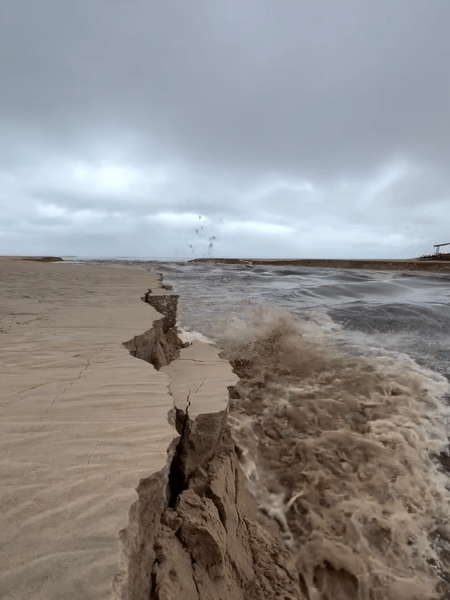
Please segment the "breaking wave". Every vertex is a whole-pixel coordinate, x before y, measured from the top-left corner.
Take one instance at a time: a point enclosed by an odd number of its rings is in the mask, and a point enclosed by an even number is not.
[[[419,365],[406,354],[366,346],[362,353],[344,345],[340,327],[324,314],[314,319],[295,319],[286,312],[257,308],[228,320],[218,334],[218,344],[240,377],[230,408],[229,422],[238,448],[241,463],[266,525],[279,533],[294,553],[304,593],[311,600],[428,600],[440,597],[446,575],[442,557],[448,550],[450,511],[449,479],[436,458],[447,449],[449,411],[445,403],[450,386],[444,376]]]

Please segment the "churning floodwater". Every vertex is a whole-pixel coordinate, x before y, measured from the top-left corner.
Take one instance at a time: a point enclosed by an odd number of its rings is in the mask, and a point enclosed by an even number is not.
[[[241,378],[232,395],[229,420],[244,472],[268,527],[280,534],[295,556],[304,595],[311,600],[422,600],[450,598],[450,487],[448,450],[450,381],[450,275],[400,271],[233,265],[152,260],[147,267],[160,272],[179,296],[178,326],[192,335],[202,335],[218,344]]]

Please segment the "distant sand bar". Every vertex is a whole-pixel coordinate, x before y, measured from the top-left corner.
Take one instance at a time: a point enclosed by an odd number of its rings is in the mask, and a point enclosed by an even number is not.
[[[388,270],[422,270],[434,272],[442,271],[445,272],[450,272],[450,261],[440,261],[430,260],[426,261],[415,259],[338,259],[255,259],[251,258],[243,259],[217,258],[202,258],[193,260],[189,262],[219,263],[226,264],[240,264],[284,266],[303,266],[354,269],[352,268],[365,269]]]

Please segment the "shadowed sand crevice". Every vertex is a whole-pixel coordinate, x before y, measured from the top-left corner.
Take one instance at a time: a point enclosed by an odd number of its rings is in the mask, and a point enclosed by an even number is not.
[[[167,365],[173,360],[179,357],[179,349],[189,345],[183,343],[178,336],[176,328],[176,314],[178,295],[166,295],[152,296],[152,290],[150,290],[144,296],[142,300],[152,306],[160,313],[165,316],[161,319],[154,321],[151,329],[127,342],[123,344],[130,352],[135,357],[150,363],[158,370],[162,367]]]
[[[128,555],[129,567],[127,586],[119,597],[129,600],[148,599],[157,600],[214,598],[220,600],[303,599],[293,558],[282,542],[268,532],[256,521],[256,505],[246,488],[244,477],[236,456],[235,447],[225,420],[225,415],[214,415],[202,415],[190,422],[188,415],[177,446],[172,445],[169,452],[173,457],[169,471],[157,473],[141,481],[137,490],[139,498],[131,509],[129,526],[121,532],[121,542]],[[170,484],[167,490],[167,478]]]

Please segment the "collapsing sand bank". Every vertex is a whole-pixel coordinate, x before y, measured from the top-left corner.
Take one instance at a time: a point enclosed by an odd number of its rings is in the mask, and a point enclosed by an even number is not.
[[[444,492],[432,484],[433,466],[427,459],[427,441],[421,439],[421,415],[414,412],[412,401],[418,395],[430,406],[427,391],[409,374],[378,374],[373,365],[330,359],[314,344],[305,345],[290,323],[282,320],[236,348],[229,346],[222,359],[214,346],[195,341],[188,345],[179,339],[176,327],[177,296],[154,275],[141,270],[8,261],[0,263],[4,288],[2,323],[4,378],[0,453],[3,505],[0,595],[8,600],[32,596],[37,600],[112,598],[118,600],[227,599],[354,600],[428,600],[434,596],[439,573],[438,559],[422,528],[447,515],[439,513]],[[422,480],[420,502],[407,487],[424,465],[431,478]],[[351,490],[366,494],[363,506]],[[116,539],[120,529],[120,565]],[[133,488],[140,479],[137,501]],[[417,439],[424,449],[416,453]]]
[[[156,276],[140,269],[106,268],[4,258],[0,262],[2,293],[0,357],[2,364],[0,459],[1,501],[0,596],[6,600],[55,600],[63,597],[75,600],[118,598],[258,598],[301,597],[294,566],[282,542],[266,532],[256,520],[256,507],[246,489],[226,423],[229,391],[238,381],[227,360],[220,359],[214,347],[198,342],[183,348],[175,332],[176,297],[163,287]],[[150,284],[155,308],[140,300]],[[122,560],[117,545],[117,534],[121,530]],[[140,479],[137,503],[134,488]]]
[[[196,394],[220,368],[218,385],[236,382],[236,378],[227,376],[225,362],[220,360],[212,347],[196,342],[181,350],[180,361],[192,361],[191,369],[200,368],[196,378],[200,383],[197,389],[185,387],[185,397],[179,388],[174,398],[175,404],[169,418],[179,435],[169,447],[167,467],[141,481],[137,489],[138,499],[131,509],[128,527],[121,532],[124,571],[116,577],[114,585],[117,597],[125,600],[185,598],[191,600],[206,598],[242,600],[277,598],[303,599],[299,580],[292,557],[279,536],[264,529],[256,517],[256,503],[248,491],[227,421],[228,409],[228,393],[215,399],[210,395],[205,406]],[[134,355],[153,363],[158,368],[167,363],[167,352],[161,352],[167,345],[168,333],[174,343],[173,330],[162,328],[157,335],[149,332],[142,338],[125,344]],[[145,300],[164,314],[167,325],[174,323],[175,297],[163,303],[149,293]],[[172,386],[180,388],[180,373],[168,366]]]
[[[421,432],[430,418],[427,414],[431,409],[439,422],[440,405],[429,396],[420,375],[406,365],[386,365],[375,360],[353,358],[306,339],[294,322],[282,318],[264,326],[257,315],[248,343],[229,344],[225,353],[241,381],[230,387],[230,399],[221,406],[199,407],[188,386],[174,395],[175,405],[170,418],[180,437],[171,444],[167,468],[142,481],[138,489],[139,499],[130,511],[130,523],[121,535],[126,568],[116,581],[119,598],[141,599],[202,598],[278,598],[360,600],[426,600],[445,597],[449,577],[443,573],[439,553],[446,547],[447,493],[437,465],[430,460],[429,452],[435,453],[446,447],[446,437],[438,424],[428,442]],[[175,362],[165,368],[177,387]],[[429,379],[426,384],[444,390],[445,381]],[[196,391],[202,390],[208,378],[198,376]],[[192,347],[181,350],[180,361],[187,360]],[[238,323],[241,339],[246,323]],[[421,490],[420,502],[416,496],[418,486]]]
[[[111,598],[111,581],[119,569],[117,532],[126,525],[128,509],[134,500],[136,483],[149,473],[159,471],[167,462],[167,448],[175,435],[166,415],[173,405],[168,389],[168,377],[136,359],[124,348],[123,342],[139,335],[163,316],[139,299],[149,285],[159,288],[158,277],[142,270],[80,266],[59,262],[26,261],[3,257],[0,261],[0,339],[1,384],[0,397],[0,500],[2,509],[0,513],[0,597],[4,600],[55,600],[63,597],[78,600]]]

